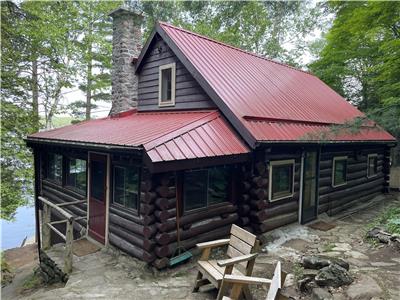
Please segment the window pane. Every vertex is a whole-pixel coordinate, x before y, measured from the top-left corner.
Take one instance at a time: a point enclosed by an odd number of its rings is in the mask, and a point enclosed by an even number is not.
[[[136,209],[137,209],[138,197],[139,175],[139,173],[138,168],[134,167],[130,167],[125,169],[126,170],[125,175],[126,173],[125,182],[125,206],[129,208]]]
[[[195,171],[185,172],[184,177],[184,210],[187,211],[199,208],[206,207],[207,205],[207,190],[208,170],[201,170]]]
[[[162,92],[161,96],[161,100],[162,102],[166,102],[171,101],[172,95],[171,96],[172,86],[172,68],[167,68],[169,69],[163,69],[161,72],[162,81],[161,92]]]
[[[292,193],[293,173],[293,164],[288,164],[284,165],[278,165],[272,166],[272,199],[283,197]]]
[[[119,204],[124,205],[124,195],[125,187],[124,189],[125,181],[125,169],[121,167],[114,167],[114,177],[113,175],[114,181],[114,186],[113,184],[114,190],[113,201]]]
[[[105,195],[105,164],[104,162],[92,160],[90,170],[91,168],[91,197],[101,201],[104,201]]]
[[[370,156],[368,160],[368,176],[371,176],[377,174],[377,156]]]
[[[228,200],[229,173],[228,168],[220,167],[209,169],[208,198],[210,204],[214,204],[223,202]]]
[[[85,160],[70,158],[68,161],[68,171],[69,169],[67,176],[67,185],[71,186],[83,191],[86,191],[86,162]]]
[[[338,185],[342,184],[346,182],[346,176],[347,160],[346,160],[342,159],[344,160],[336,160],[334,166],[334,185]]]
[[[47,177],[50,179],[60,182],[62,181],[62,155],[51,153],[50,153],[48,157],[48,172]]]
[[[124,206],[128,208],[136,209],[138,208],[139,192],[139,168],[135,167],[128,167],[114,166],[114,186],[113,202]]]

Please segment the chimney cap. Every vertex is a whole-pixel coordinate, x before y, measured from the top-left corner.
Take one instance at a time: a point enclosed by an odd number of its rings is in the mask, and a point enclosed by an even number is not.
[[[121,6],[117,8],[109,13],[108,15],[114,18],[115,17],[119,15],[130,15],[139,17],[143,18],[144,17],[142,13],[143,12],[137,11],[139,10],[134,10],[130,8],[127,8],[123,6]]]

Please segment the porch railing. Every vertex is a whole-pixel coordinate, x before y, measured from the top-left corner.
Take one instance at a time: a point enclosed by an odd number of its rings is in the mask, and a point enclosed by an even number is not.
[[[73,230],[74,222],[81,219],[86,219],[86,217],[76,217],[67,212],[63,207],[76,204],[85,203],[87,200],[82,200],[57,204],[53,203],[47,199],[39,195],[38,199],[43,203],[42,218],[42,246],[43,250],[48,250],[51,246],[51,230],[61,237],[65,242],[64,262],[63,271],[64,273],[68,274],[72,271],[73,257],[72,249],[73,239]],[[51,209],[55,210],[62,215],[63,219],[58,221],[51,221]],[[64,234],[53,225],[66,223],[66,233]]]

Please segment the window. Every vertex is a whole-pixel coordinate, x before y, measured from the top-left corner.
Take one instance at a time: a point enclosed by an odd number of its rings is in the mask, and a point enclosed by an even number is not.
[[[86,182],[87,178],[86,173],[86,160],[79,159],[73,158],[69,158],[68,160],[66,178],[66,183],[67,185],[85,193],[86,191]]]
[[[333,166],[332,173],[333,171],[332,178],[332,186],[334,187],[346,184],[347,180],[347,156],[342,156],[344,157],[334,157],[333,162]]]
[[[62,183],[62,172],[63,156],[59,154],[49,153],[48,155],[48,159],[47,178],[61,183]]]
[[[139,193],[139,168],[132,166],[127,167],[119,166],[113,166],[113,203],[123,206],[126,208],[137,210],[138,209]]]
[[[367,177],[371,177],[376,176],[378,172],[377,168],[377,164],[378,160],[377,154],[370,154],[368,155],[367,166]]]
[[[165,65],[159,67],[159,106],[171,106],[175,105],[175,87],[176,71],[176,67],[175,62],[171,64]]]
[[[270,177],[269,184],[269,201],[275,201],[293,196],[293,190],[294,172],[295,162],[293,158],[292,160],[272,161],[270,162],[269,179]]]
[[[189,211],[225,202],[229,199],[228,191],[230,179],[229,167],[216,167],[207,169],[190,171],[184,172],[183,189],[184,211]]]

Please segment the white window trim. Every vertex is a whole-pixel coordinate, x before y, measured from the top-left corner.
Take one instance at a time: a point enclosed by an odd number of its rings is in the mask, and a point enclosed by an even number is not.
[[[376,174],[370,175],[369,172],[369,161],[370,157],[378,157],[377,153],[372,153],[374,154],[368,154],[367,157],[367,178],[371,178],[376,176],[378,175],[378,171]]]
[[[348,157],[346,156],[338,156],[333,158],[332,171],[332,187],[336,187],[343,186],[347,184],[347,163]],[[342,160],[346,160],[346,177],[345,182],[337,185],[334,184],[335,180],[335,167],[336,161],[340,161]]]
[[[281,200],[288,198],[293,197],[294,193],[294,188],[295,168],[295,159],[289,159],[291,160],[287,160],[271,161],[269,163],[269,185],[268,194],[269,202],[273,202]],[[290,195],[286,195],[282,197],[274,199],[272,199],[272,184],[273,180],[272,179],[272,175],[273,167],[276,166],[282,165],[286,165],[288,164],[292,164],[293,171],[292,172],[292,188],[291,193]]]
[[[162,107],[175,106],[175,97],[176,77],[176,63],[170,63],[172,64],[168,64],[160,66],[159,67],[159,96],[158,103],[159,107]],[[165,102],[161,102],[162,96],[162,71],[166,69],[171,69],[171,101]]]

